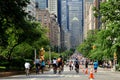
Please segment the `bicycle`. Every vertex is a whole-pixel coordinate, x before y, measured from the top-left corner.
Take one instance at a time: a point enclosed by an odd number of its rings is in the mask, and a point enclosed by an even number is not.
[[[28,68],[25,69],[26,75],[27,76],[29,76],[30,73]]]

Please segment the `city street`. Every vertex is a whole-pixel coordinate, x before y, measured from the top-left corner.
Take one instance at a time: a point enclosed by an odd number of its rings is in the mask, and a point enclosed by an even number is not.
[[[64,72],[61,73],[63,74],[53,74],[52,68],[50,71],[47,71],[43,74],[37,74],[37,75],[34,73],[30,74],[30,76],[26,76],[25,74],[21,75],[17,75],[1,78],[0,80],[10,80],[8,79],[15,80],[89,80],[89,73],[90,73],[88,69],[88,74],[83,73],[82,69],[80,69],[80,73],[78,74],[76,74],[75,70],[71,71],[69,71],[69,67],[64,66],[66,67],[65,68]],[[98,67],[98,72],[96,73],[94,73],[94,77],[95,79],[93,80],[119,80],[120,78],[120,72],[115,72],[110,70],[99,68]]]

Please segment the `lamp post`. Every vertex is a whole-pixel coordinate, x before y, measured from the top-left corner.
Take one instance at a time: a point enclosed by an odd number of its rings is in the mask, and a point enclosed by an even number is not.
[[[36,49],[34,49],[34,62],[36,59]]]
[[[49,46],[49,60],[51,64],[51,51]]]
[[[117,56],[116,52],[114,52],[113,57],[113,70],[116,71],[117,58]],[[112,44],[114,45],[116,43],[116,39],[115,37]]]

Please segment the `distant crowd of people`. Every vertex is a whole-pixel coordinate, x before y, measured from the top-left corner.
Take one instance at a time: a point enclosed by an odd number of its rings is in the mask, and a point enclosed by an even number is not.
[[[94,62],[87,59],[86,58],[83,62],[81,59],[81,61],[77,58],[75,59],[73,60],[75,61],[72,60],[68,62],[69,67],[70,71],[75,69],[75,70],[78,74],[79,72],[80,65],[84,65],[84,68],[87,69],[88,69],[88,67],[89,63],[92,67],[93,66],[95,72],[97,72],[98,65],[98,61],[94,61]],[[53,69],[53,73],[56,74],[58,72],[60,75],[62,71],[63,73],[64,69],[64,64],[65,64],[62,56],[60,56],[57,58],[54,57],[52,61],[51,60],[51,64],[48,60],[48,68],[51,68],[51,65]],[[41,70],[41,73],[44,73],[44,69],[46,65],[45,62],[46,64],[45,60],[41,60],[37,57],[34,62],[36,74],[39,74]],[[29,75],[29,71],[31,66],[29,62],[25,62],[25,67],[26,75]]]
[[[98,61],[96,59],[94,62],[87,59],[84,59],[84,61],[82,60],[78,60],[77,58],[74,60],[68,61],[70,62],[66,64],[70,66],[69,67],[70,71],[74,69],[72,68],[75,67],[75,70],[80,68],[80,64],[81,65],[83,66],[84,64],[84,68],[87,69],[88,69],[88,65],[92,65],[90,66],[93,67],[95,72],[97,72],[98,65]]]

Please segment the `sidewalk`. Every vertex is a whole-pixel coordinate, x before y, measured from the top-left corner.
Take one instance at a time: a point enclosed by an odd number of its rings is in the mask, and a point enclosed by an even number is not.
[[[5,77],[18,74],[22,74],[26,72],[23,71],[10,71],[6,72],[0,72],[0,77]]]
[[[120,74],[120,71],[115,71],[115,69],[113,68],[104,68],[98,67],[98,71],[105,71],[109,72],[118,73]]]
[[[0,77],[5,77],[15,75],[21,74],[25,74],[25,71],[10,71],[6,72],[0,72]],[[35,69],[34,69],[29,72],[31,73],[35,73]],[[45,71],[49,71],[48,67],[47,69],[46,67]]]

